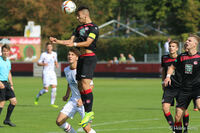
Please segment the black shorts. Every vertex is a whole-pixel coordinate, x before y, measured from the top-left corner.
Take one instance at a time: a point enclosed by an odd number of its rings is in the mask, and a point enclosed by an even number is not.
[[[178,95],[178,89],[173,89],[175,88],[167,87],[169,88],[165,88],[162,99],[162,104],[165,103],[170,103],[172,107],[173,105],[174,107],[174,99],[177,99]]]
[[[196,99],[200,98],[200,90],[198,89],[196,89],[192,91],[185,91],[181,90],[178,96],[177,101],[177,107],[187,109],[192,99]]]
[[[4,89],[0,89],[0,101],[5,101],[15,97],[15,93],[14,92],[11,88],[9,83],[6,81],[0,81],[4,84],[5,88]]]
[[[94,72],[96,65],[97,61],[97,57],[95,55],[93,56],[85,56],[79,57],[77,67],[77,72],[76,79],[78,80],[85,79],[83,78],[88,79],[92,79],[94,74]]]

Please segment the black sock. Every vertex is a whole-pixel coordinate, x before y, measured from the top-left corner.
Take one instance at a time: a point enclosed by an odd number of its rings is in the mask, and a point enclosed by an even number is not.
[[[170,112],[169,111],[166,115],[165,113],[165,117],[168,123],[173,130],[174,124],[173,117],[172,116]]]
[[[7,107],[7,112],[6,119],[4,120],[9,121],[10,121],[10,117],[15,107],[15,105],[9,104],[8,109]]]
[[[3,108],[0,107],[0,115],[1,113],[3,109]]]
[[[183,116],[183,120],[184,130],[188,131],[187,130],[189,122],[189,114]]]
[[[85,105],[86,106],[85,102],[86,104],[86,94],[82,93],[81,94],[81,99],[83,103],[84,107],[85,108],[86,108]]]
[[[85,108],[85,112],[91,112],[92,111],[93,101],[93,93],[92,92],[87,94],[86,95],[85,106],[86,104]]]

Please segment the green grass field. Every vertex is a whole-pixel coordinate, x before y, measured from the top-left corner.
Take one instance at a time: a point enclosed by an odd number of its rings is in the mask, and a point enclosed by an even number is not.
[[[97,132],[104,133],[171,133],[163,115],[161,108],[161,98],[162,96],[161,83],[160,79],[132,79],[126,78],[122,79],[106,78],[95,78],[94,81],[95,85],[94,92],[94,104],[93,109],[95,113],[95,118],[93,122],[93,127]],[[16,107],[12,116],[12,121],[18,126],[13,128],[2,124],[6,114],[6,110],[8,105],[8,101],[5,107],[0,116],[0,125],[4,126],[3,128],[0,128],[0,133],[61,133],[63,132],[60,128],[56,126],[55,122],[58,114],[65,102],[62,101],[62,96],[66,93],[67,83],[64,78],[58,78],[58,90],[56,102],[59,106],[59,109],[57,109],[50,107],[50,91],[46,94],[40,97],[39,105],[37,107],[33,104],[35,96],[42,87],[42,83],[41,78],[23,77],[13,77],[14,82],[15,92],[17,97],[18,103]],[[192,111],[192,103],[189,108],[190,118],[190,133],[199,133],[200,123],[200,113]],[[78,124],[80,117],[78,113],[73,120],[69,120],[69,122],[76,130],[80,128]],[[174,107],[172,107],[172,112],[174,115]]]

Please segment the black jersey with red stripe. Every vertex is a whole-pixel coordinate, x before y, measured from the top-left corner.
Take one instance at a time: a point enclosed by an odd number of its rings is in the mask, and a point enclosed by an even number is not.
[[[74,42],[82,42],[86,41],[88,37],[94,39],[94,41],[90,45],[89,47],[85,47],[85,48],[93,51],[94,53],[96,50],[96,45],[98,38],[99,34],[99,30],[98,26],[93,23],[87,23],[89,24],[80,25],[77,27],[73,33],[73,36],[75,36],[75,38]]]
[[[177,59],[178,58],[171,58],[169,54],[168,55],[164,55],[162,56],[161,65],[164,70],[165,74],[164,72],[164,77],[166,77],[168,69],[168,67],[172,65]],[[172,74],[171,79],[172,83],[171,83],[173,87],[177,88],[178,87],[179,88],[181,84],[180,83],[180,78],[179,77],[180,75],[178,70],[174,70],[176,71]]]
[[[177,61],[173,63],[177,70],[180,71],[181,76],[182,80],[182,88],[189,91],[195,89],[200,89],[200,53],[198,52],[194,55],[191,56],[187,53],[189,52],[186,52],[181,54],[177,57]]]

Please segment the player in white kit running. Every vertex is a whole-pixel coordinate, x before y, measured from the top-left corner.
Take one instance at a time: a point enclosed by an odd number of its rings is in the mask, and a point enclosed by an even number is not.
[[[68,102],[67,103],[60,112],[56,121],[56,123],[60,128],[64,129],[65,132],[70,133],[76,133],[76,132],[68,122],[65,121],[69,118],[73,118],[73,117],[77,111],[78,111],[82,118],[82,120],[85,114],[84,106],[83,106],[80,93],[78,89],[78,84],[76,78],[76,70],[78,57],[80,54],[80,52],[75,48],[71,48],[68,53],[68,54],[67,58],[70,65],[64,69],[65,75],[68,82],[68,88],[66,94],[63,98],[64,101],[67,101],[71,91],[72,94]],[[84,129],[86,133],[96,133],[90,126],[90,124],[89,124],[82,129]],[[93,87],[93,82],[91,82],[91,87]]]
[[[57,69],[59,66],[57,60],[57,53],[53,51],[53,47],[52,43],[47,42],[46,45],[46,47],[47,51],[42,53],[40,59],[38,61],[38,66],[43,66],[43,71],[42,75],[43,85],[44,88],[39,91],[38,95],[37,95],[34,103],[36,104],[34,105],[38,105],[38,101],[40,96],[48,92],[48,87],[51,86],[51,106],[55,108],[59,108],[57,107],[59,106],[55,105],[56,93],[57,87],[56,89],[57,83],[57,79],[56,74],[54,69],[56,65]]]

